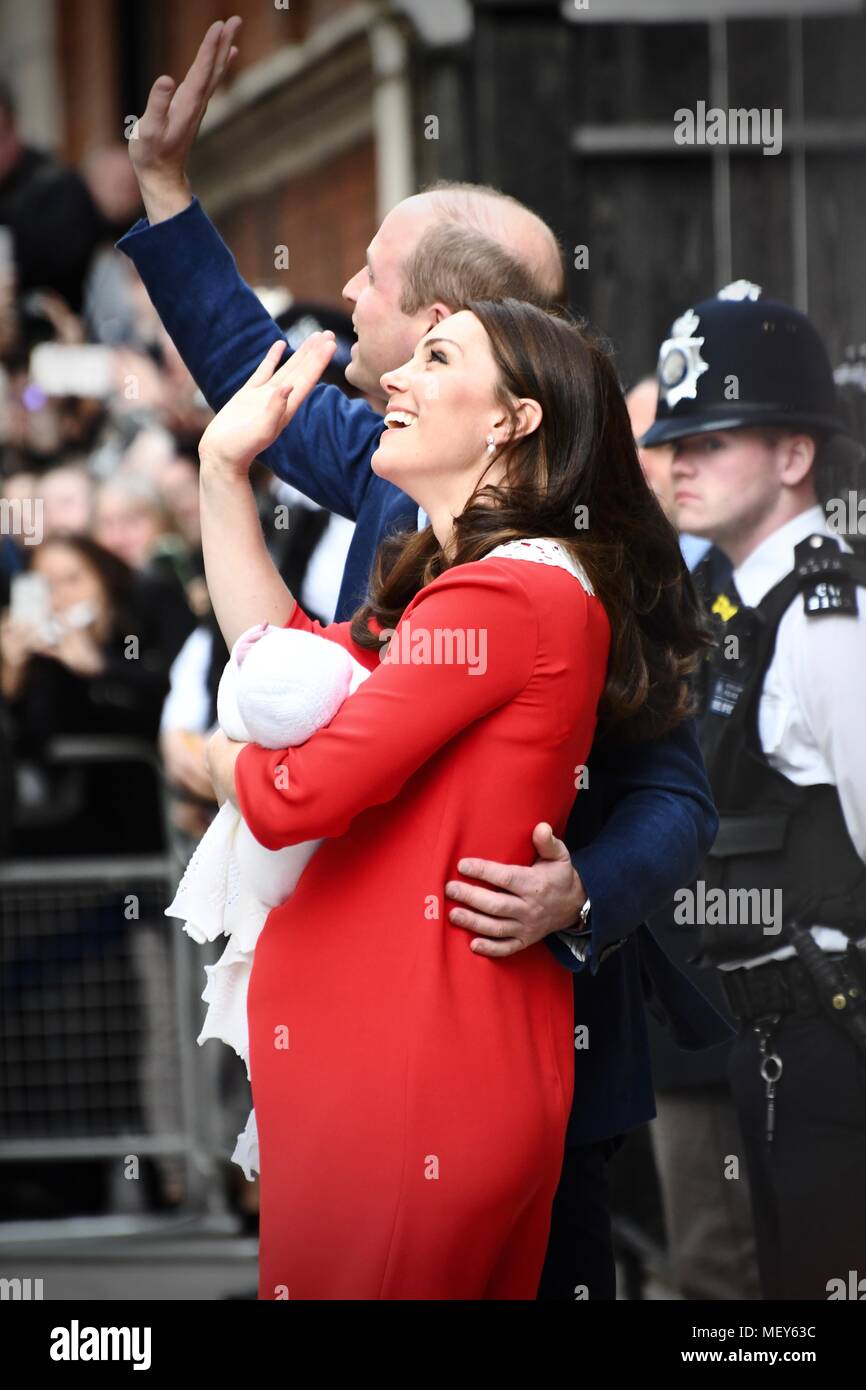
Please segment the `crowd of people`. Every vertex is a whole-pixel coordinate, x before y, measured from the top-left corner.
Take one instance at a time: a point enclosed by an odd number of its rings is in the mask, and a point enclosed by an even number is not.
[[[215,724],[217,684],[228,653],[211,611],[204,575],[199,514],[198,441],[212,414],[160,322],[135,270],[114,244],[142,210],[125,145],[97,152],[80,172],[25,144],[19,136],[12,94],[0,86],[0,443],[3,521],[0,530],[0,845],[4,861],[167,852],[184,862],[218,808],[203,756],[207,733]],[[331,619],[352,525],[261,470],[257,472],[258,509],[271,552],[294,590],[323,623]],[[338,333],[341,347],[332,374],[341,380],[352,325],[338,309],[297,301],[281,286],[260,291],[292,345],[324,326]],[[84,751],[75,761],[55,756],[65,738],[124,739],[111,763]],[[5,1203],[7,1214],[32,1215],[57,1209],[43,1188],[30,1204]],[[66,1182],[73,1204],[82,1189]]]
[[[80,174],[19,141],[11,93],[0,89],[0,247],[9,249],[1,264],[0,437],[4,522],[0,545],[0,673],[4,744],[15,749],[16,795],[4,799],[2,834],[7,855],[55,855],[80,848],[95,853],[146,848],[160,840],[152,797],[130,820],[129,799],[92,788],[62,823],[57,818],[57,789],[44,764],[52,739],[71,734],[113,733],[142,739],[160,750],[173,799],[173,823],[180,834],[198,837],[213,811],[214,797],[203,763],[204,734],[214,723],[216,684],[227,654],[210,612],[201,554],[198,485],[198,440],[211,414],[156,314],[132,265],[113,245],[142,209],[125,147],[101,151]],[[352,525],[260,472],[261,519],[274,554],[314,615],[330,620]],[[293,302],[285,289],[262,291],[294,345],[316,328],[333,327],[345,345],[351,329],[346,315],[327,307]]]

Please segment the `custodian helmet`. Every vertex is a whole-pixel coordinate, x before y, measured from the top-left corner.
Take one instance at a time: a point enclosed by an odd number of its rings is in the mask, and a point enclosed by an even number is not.
[[[691,434],[756,426],[777,425],[812,431],[823,437],[848,433],[839,413],[832,370],[822,339],[809,319],[794,308],[764,296],[759,286],[740,280],[687,311],[672,325],[670,337],[661,345],[657,373],[659,395],[655,421],[639,442],[642,447],[659,446]]]

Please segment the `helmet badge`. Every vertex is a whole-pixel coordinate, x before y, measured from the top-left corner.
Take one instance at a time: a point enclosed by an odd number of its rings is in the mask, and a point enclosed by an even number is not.
[[[740,302],[747,299],[753,302],[757,301],[763,292],[761,287],[744,279],[740,279],[724,287],[718,291],[717,298],[724,300]]]
[[[709,365],[701,356],[700,350],[704,343],[705,338],[694,336],[701,320],[693,309],[689,309],[672,326],[672,336],[662,344],[659,357],[658,370],[660,393],[664,395],[668,408],[672,408],[683,398],[696,398],[698,378],[709,369]]]

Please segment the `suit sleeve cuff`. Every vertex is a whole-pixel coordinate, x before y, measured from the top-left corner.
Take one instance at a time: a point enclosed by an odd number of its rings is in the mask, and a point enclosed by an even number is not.
[[[606,909],[610,896],[605,894],[597,875],[595,862],[591,852],[591,846],[587,846],[571,855],[573,867],[579,875],[588,899],[592,904],[588,918],[588,926],[571,928],[556,934],[584,967],[588,966],[594,976],[603,962],[624,943],[627,937],[614,936],[607,919],[612,915]]]
[[[197,196],[193,195],[192,201],[181,211],[154,224],[150,223],[146,216],[139,219],[116,243],[116,247],[134,259],[134,253],[144,237],[150,241],[172,237],[177,229],[182,228],[185,223],[190,222],[195,223],[201,219],[203,212]]]

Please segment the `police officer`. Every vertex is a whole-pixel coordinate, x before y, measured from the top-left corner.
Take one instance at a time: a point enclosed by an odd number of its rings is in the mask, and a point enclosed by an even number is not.
[[[727,1076],[730,1043],[696,1051],[683,1050],[651,1012],[647,1015],[657,1113],[648,1130],[662,1197],[669,1273],[679,1293],[686,1299],[749,1300],[760,1298],[751,1203],[746,1177],[735,1184],[727,1183],[715,1157],[721,1144],[726,1151],[742,1150],[742,1135]],[[730,587],[731,563],[709,540],[679,530],[672,470],[674,444],[638,449],[638,456],[647,481],[669,520],[679,531],[680,549],[709,611],[718,595]],[[650,929],[667,954],[725,1017],[727,1004],[713,973],[690,965],[689,958],[694,952],[693,932],[674,923],[672,901],[650,918]],[[655,372],[628,390],[626,402],[635,439],[639,441],[655,421],[659,385]]]
[[[683,313],[660,350],[657,418],[641,441],[644,448],[674,444],[674,497],[680,529],[711,539],[733,567],[730,589],[714,600],[719,640],[701,675],[703,753],[720,817],[720,830],[698,882],[677,896],[678,920],[698,934],[697,963],[715,969],[739,1029],[728,1066],[751,1188],[762,1292],[765,1298],[828,1298],[856,1271],[866,1275],[866,881],[866,563],[819,506],[815,474],[844,438],[830,366],[820,335],[806,317],[743,280]],[[725,1179],[736,1182],[741,1154],[716,1154]]]

